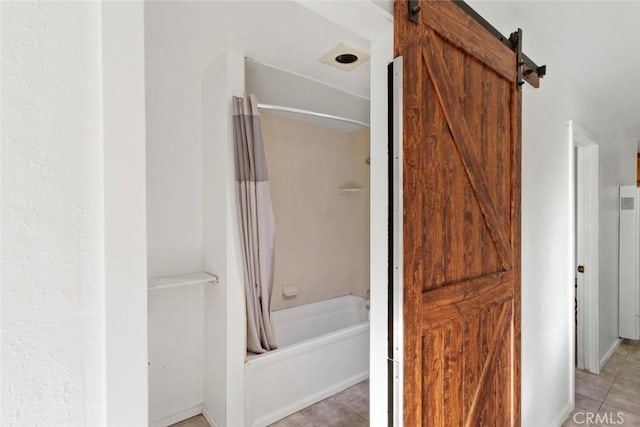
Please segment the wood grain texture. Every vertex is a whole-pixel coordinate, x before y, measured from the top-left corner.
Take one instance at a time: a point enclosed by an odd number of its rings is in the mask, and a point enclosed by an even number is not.
[[[486,391],[492,382],[495,387],[496,383],[492,381],[498,378],[497,375],[500,364],[499,360],[501,356],[503,346],[500,342],[510,329],[511,321],[511,306],[510,302],[502,305],[502,309],[490,342],[488,342],[488,352],[484,361],[478,384],[476,385],[468,412],[466,413],[464,425],[467,427],[476,426],[480,413],[488,401],[493,400],[496,407],[493,412],[494,415],[501,415],[495,410],[500,403],[500,397],[496,394],[492,395]]]
[[[413,225],[414,232],[410,234],[403,233],[404,245],[404,259],[411,259],[410,264],[405,262],[403,266],[406,281],[417,284],[441,280],[438,276],[440,270],[441,258],[422,256],[431,250],[429,246],[435,240],[441,241],[442,230],[433,230],[433,240],[424,239],[427,233],[426,224],[414,216],[416,212],[403,209],[404,221],[410,221]],[[405,72],[404,78],[415,78],[415,84],[410,88],[404,87],[405,108],[403,113],[405,118],[404,129],[409,134],[424,135],[424,127],[433,125],[437,117],[436,113],[431,122],[425,123],[422,116],[423,106],[436,108],[436,99],[426,98],[421,102],[423,89],[422,69],[417,66],[421,60],[420,51],[417,45],[409,45],[405,48],[403,66],[409,65],[410,71]],[[435,384],[440,384],[438,358],[423,357],[424,338],[422,334],[404,334],[404,370],[416,373],[431,371],[426,388],[433,388]],[[420,398],[405,400],[404,407],[405,418],[404,426],[421,426],[423,419],[441,419],[438,410],[442,410],[435,400],[425,405]],[[404,163],[405,173],[410,169],[414,185],[429,189],[432,194],[441,192],[444,187],[437,178],[429,182],[422,181],[419,172],[427,170],[424,158],[413,156]],[[405,377],[403,387],[405,396],[420,396],[423,389],[423,376],[418,374]],[[419,304],[403,304],[403,318],[410,321],[410,325],[405,324],[405,328],[417,328],[421,310]],[[414,202],[427,212],[436,207],[425,191],[412,195]],[[417,301],[422,295],[422,289],[417,286],[404,287],[404,300],[409,301]],[[418,139],[404,141],[404,152],[414,152],[419,150],[421,145]],[[442,348],[437,339],[440,335],[438,331],[430,337],[436,348]],[[418,268],[409,268],[409,264],[422,266]],[[423,414],[423,408],[430,412]],[[424,274],[429,274],[429,278],[425,278]],[[433,151],[434,156],[439,154]]]
[[[505,272],[461,282],[431,291],[423,293],[421,306],[422,324],[434,326],[440,323],[448,323],[460,317],[463,312],[465,316],[481,310],[489,305],[502,302],[513,297],[513,279],[512,272]]]
[[[535,70],[530,69],[526,64],[524,65],[523,66],[523,79],[533,87],[535,88],[539,88],[540,86],[540,78]]]
[[[461,160],[479,205],[487,227],[504,268],[509,269],[511,262],[511,251],[504,232],[504,226],[499,223],[496,206],[489,189],[491,182],[486,175],[480,156],[467,125],[463,110],[457,98],[456,89],[451,80],[448,67],[445,65],[442,52],[437,43],[435,33],[428,30],[423,53],[429,76],[433,85],[450,132],[456,145]],[[495,108],[490,108],[486,110],[489,126],[496,125],[491,116],[495,114],[499,103],[495,102]],[[488,144],[497,143],[494,138],[494,129],[490,128],[486,131],[491,134],[491,139],[487,139]],[[492,98],[495,94],[495,88],[491,87],[486,96]],[[447,161],[454,158],[453,154]]]
[[[511,83],[516,81],[516,58],[512,51],[500,41],[490,34],[474,19],[462,11],[450,1],[435,0],[437,1],[421,1],[421,9],[420,18],[424,27],[431,28],[441,37],[462,50],[469,56],[475,57]]]
[[[408,1],[395,1],[395,53],[404,58],[403,153],[404,361],[404,426],[505,425],[518,426],[520,422],[520,138],[521,94],[515,85],[516,67],[515,54],[490,35],[459,8],[448,1],[422,1],[418,25],[408,20]]]

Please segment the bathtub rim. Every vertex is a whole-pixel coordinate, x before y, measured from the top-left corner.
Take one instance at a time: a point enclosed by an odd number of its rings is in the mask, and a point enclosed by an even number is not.
[[[357,295],[349,294],[328,299],[295,306],[273,311],[272,314],[278,316],[280,321],[284,321],[288,322],[303,318],[312,317],[318,314],[324,314],[341,311],[345,309],[350,310],[359,310],[366,305],[367,298]],[[245,366],[255,364],[257,359],[270,359],[274,357],[284,357],[291,351],[291,355],[300,354],[303,350],[293,352],[295,348],[315,348],[320,347],[320,343],[332,336],[337,340],[343,339],[355,335],[356,331],[360,331],[365,325],[370,328],[370,321],[369,319],[349,325],[343,328],[337,329],[290,344],[261,354],[245,353]]]
[[[366,333],[370,333],[370,321],[365,321],[354,325],[314,337],[280,348],[260,354],[255,354],[247,355],[245,362],[245,367],[250,366],[257,366],[269,364],[272,359],[277,359],[291,357],[315,349],[322,347],[328,341],[341,341],[360,334],[366,330]]]
[[[271,314],[273,316],[281,317],[283,320],[309,316],[318,313],[325,313],[328,311],[335,310],[346,306],[350,308],[356,308],[361,303],[366,303],[367,298],[358,295],[348,294],[324,300],[312,302],[276,310],[273,310]]]

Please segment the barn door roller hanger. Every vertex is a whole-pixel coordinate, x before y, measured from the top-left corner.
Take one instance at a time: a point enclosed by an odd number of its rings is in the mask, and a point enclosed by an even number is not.
[[[514,32],[507,38],[504,36],[494,27],[464,1],[453,0],[453,3],[462,9],[477,22],[510,49],[516,53],[517,65],[517,84],[519,91],[525,82],[536,88],[540,86],[540,79],[546,75],[546,65],[539,66],[526,55],[522,51],[522,30],[520,29]],[[421,9],[420,0],[408,0],[409,4],[409,20],[417,24],[419,21],[419,16]]]

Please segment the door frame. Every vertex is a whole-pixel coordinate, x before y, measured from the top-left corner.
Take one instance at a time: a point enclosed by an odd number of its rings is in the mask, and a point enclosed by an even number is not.
[[[371,298],[370,321],[370,422],[372,427],[387,426],[387,307],[388,221],[387,212],[388,196],[387,153],[387,65],[393,58],[393,16],[372,2],[320,2],[305,0],[290,0],[324,18],[351,31],[370,43],[370,84],[371,145],[370,166],[371,189],[370,212],[371,218],[370,280]],[[142,419],[147,425],[148,411],[147,387],[148,381],[146,343],[147,304],[146,245],[137,233],[134,242],[142,245],[135,257],[119,257],[111,267],[115,272],[123,260],[127,261],[126,274],[118,276],[119,283],[133,286],[115,286],[106,300],[104,319],[106,330],[111,332],[100,351],[104,360],[105,370],[104,374],[110,381],[105,391],[106,408],[104,416],[108,419]],[[110,87],[123,86],[134,89],[123,93],[137,107],[142,104],[142,110],[136,110],[137,117],[124,120],[133,126],[112,126],[122,141],[133,138],[139,148],[146,138],[140,138],[139,132],[144,130],[144,75],[118,72],[132,60],[144,62],[144,15],[141,3],[136,1],[110,6],[107,19],[103,10],[102,37],[119,48],[118,57],[127,61],[104,61],[103,73],[108,77]],[[145,200],[144,182],[145,158],[143,149],[142,156],[127,156],[127,162],[136,173],[134,185],[125,186],[126,192],[111,195],[120,199]],[[122,156],[114,155],[104,158],[104,175],[116,181],[121,177]],[[129,253],[132,248],[130,232],[127,239],[121,239],[120,232],[107,248],[114,253]],[[242,401],[228,402],[228,411],[237,416],[242,416],[244,409]],[[131,221],[139,220],[139,211],[135,217],[125,216],[129,221],[115,223],[117,231],[128,230]],[[130,296],[133,291],[137,295],[125,305],[112,303],[123,292]],[[123,206],[116,203],[114,208],[102,214],[116,216]],[[135,358],[130,355],[130,348],[140,349]],[[115,103],[102,102],[110,112]],[[126,25],[127,37],[122,37],[123,21]],[[110,288],[114,281],[106,278],[106,288]],[[120,115],[115,114],[115,123],[119,125]],[[135,231],[146,229],[135,224]],[[130,321],[123,323],[123,319],[133,319],[134,325]],[[127,354],[126,360],[117,356]],[[126,333],[119,333],[125,325]]]
[[[598,374],[600,370],[599,361],[598,293],[599,287],[599,146],[594,135],[584,127],[571,120],[568,125],[574,160],[572,164],[575,182],[573,186],[574,213],[573,219],[575,234],[574,239],[573,270],[577,278],[578,331],[574,331],[575,323],[572,318],[572,341],[577,336],[577,368]],[[571,282],[571,313],[574,314],[574,283]],[[577,265],[585,265],[585,274],[577,273]],[[575,369],[574,357],[571,357],[572,369]]]
[[[370,61],[370,202],[370,337],[369,419],[371,427],[388,427],[389,399],[390,385],[388,375],[388,343],[389,320],[388,300],[394,296],[389,294],[388,283],[389,248],[391,244],[388,234],[389,220],[388,213],[389,197],[388,138],[388,84],[387,66],[393,59],[393,15],[369,1],[344,1],[340,2],[326,1],[292,0],[332,22],[342,26],[369,41]]]
[[[404,395],[403,390],[404,327],[403,308],[404,263],[403,256],[403,121],[403,57],[399,56],[394,59],[389,68],[391,74],[389,78],[390,92],[389,100],[390,116],[389,166],[390,170],[390,180],[389,195],[391,211],[389,224],[390,230],[390,253],[389,257],[391,264],[389,291],[392,296],[390,300],[392,314],[389,318],[390,326],[389,331],[391,348],[388,355],[391,363],[390,370],[391,375],[389,387],[390,396],[389,425],[401,426],[403,422]]]

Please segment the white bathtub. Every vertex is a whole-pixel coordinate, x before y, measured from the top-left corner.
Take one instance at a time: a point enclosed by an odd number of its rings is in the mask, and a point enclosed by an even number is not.
[[[260,355],[250,356],[245,366],[245,422],[247,426],[258,427],[265,426],[366,379],[369,375],[369,323],[364,299],[356,296],[347,296],[273,312],[272,316],[279,349]]]

